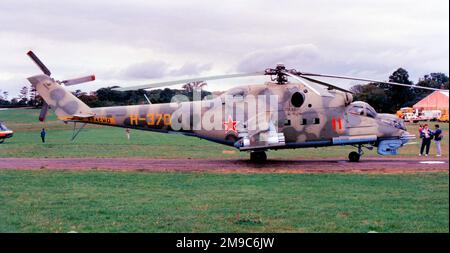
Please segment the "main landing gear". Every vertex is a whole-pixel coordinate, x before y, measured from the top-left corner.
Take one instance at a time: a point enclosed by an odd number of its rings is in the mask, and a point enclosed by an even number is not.
[[[258,163],[262,163],[266,161],[267,161],[267,156],[265,152],[263,151],[253,151],[251,152],[250,153],[250,161],[253,162]]]
[[[364,153],[362,149],[362,145],[361,144],[357,146],[358,150],[357,152],[354,151],[350,152],[348,158],[350,162],[359,162],[360,158],[363,154]]]

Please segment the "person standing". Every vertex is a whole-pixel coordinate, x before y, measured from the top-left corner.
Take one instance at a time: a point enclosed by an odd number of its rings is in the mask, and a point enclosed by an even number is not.
[[[425,148],[426,150],[425,156],[428,156],[431,142],[433,136],[433,132],[429,129],[428,124],[425,124],[422,129],[420,134],[420,138],[422,138],[422,143],[419,156],[422,156],[424,151]]]
[[[434,136],[434,140],[436,145],[437,154],[436,156],[440,157],[441,155],[441,141],[443,136],[442,135],[442,130],[441,130],[439,125],[437,123],[435,126]]]
[[[130,140],[130,134],[131,130],[128,128],[126,128],[125,132],[126,130],[126,133],[127,139]]]
[[[46,143],[45,142],[46,133],[45,128],[42,128],[41,133],[40,131],[41,140],[42,138],[42,143]]]

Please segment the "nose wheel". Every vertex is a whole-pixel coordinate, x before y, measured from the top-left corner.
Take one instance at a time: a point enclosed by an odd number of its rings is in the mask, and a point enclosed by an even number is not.
[[[350,152],[348,157],[350,162],[359,162],[361,156],[358,152],[352,151],[354,152]]]
[[[360,159],[363,154],[362,145],[358,145],[358,151],[353,151],[349,153],[348,158],[350,162],[359,162]]]
[[[250,161],[256,163],[263,163],[263,162],[267,161],[267,156],[265,152],[263,151],[252,151],[250,154]]]

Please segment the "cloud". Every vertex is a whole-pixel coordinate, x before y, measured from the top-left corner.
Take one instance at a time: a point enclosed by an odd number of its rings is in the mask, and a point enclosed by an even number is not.
[[[169,72],[169,75],[173,76],[177,76],[196,75],[203,73],[201,72],[209,71],[212,67],[213,64],[211,63],[200,64],[200,63],[189,62],[184,64],[179,68],[175,69],[174,69]]]
[[[202,64],[198,63],[190,62],[184,63],[180,68],[173,67],[168,63],[163,61],[157,60],[151,60],[149,61],[133,64],[118,72],[120,73],[115,77],[123,79],[156,79],[161,78],[167,76],[172,76],[176,77],[181,76],[193,76],[201,74],[202,72],[210,70],[212,65],[211,63]]]
[[[238,64],[236,69],[240,72],[247,72],[260,71],[270,67],[275,67],[279,63],[283,63],[288,68],[297,68],[299,69],[305,66],[310,66],[316,64],[321,61],[320,52],[316,46],[311,44],[303,44],[301,45],[296,45],[288,46],[266,50],[261,50],[252,52],[244,56],[242,60]]]
[[[150,61],[133,64],[134,65],[129,66],[120,73],[120,76],[130,79],[155,79],[163,77],[167,72],[168,66],[168,64],[162,61],[158,61],[156,60],[154,61]]]

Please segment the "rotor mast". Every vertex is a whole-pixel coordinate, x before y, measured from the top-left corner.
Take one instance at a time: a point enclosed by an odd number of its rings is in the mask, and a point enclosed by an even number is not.
[[[266,69],[264,75],[268,75],[271,76],[271,80],[276,82],[279,85],[283,85],[287,83],[288,83],[288,78],[289,74],[294,75],[298,75],[301,73],[294,69],[286,69],[286,68],[283,63],[278,63],[275,68],[270,68]]]
[[[272,81],[276,81],[277,84],[282,85],[287,83],[288,81],[287,76],[283,73],[286,72],[286,66],[285,68],[284,64],[277,64],[276,68],[270,68],[266,69],[264,74],[266,75],[270,75]],[[272,77],[275,76],[274,78]]]

